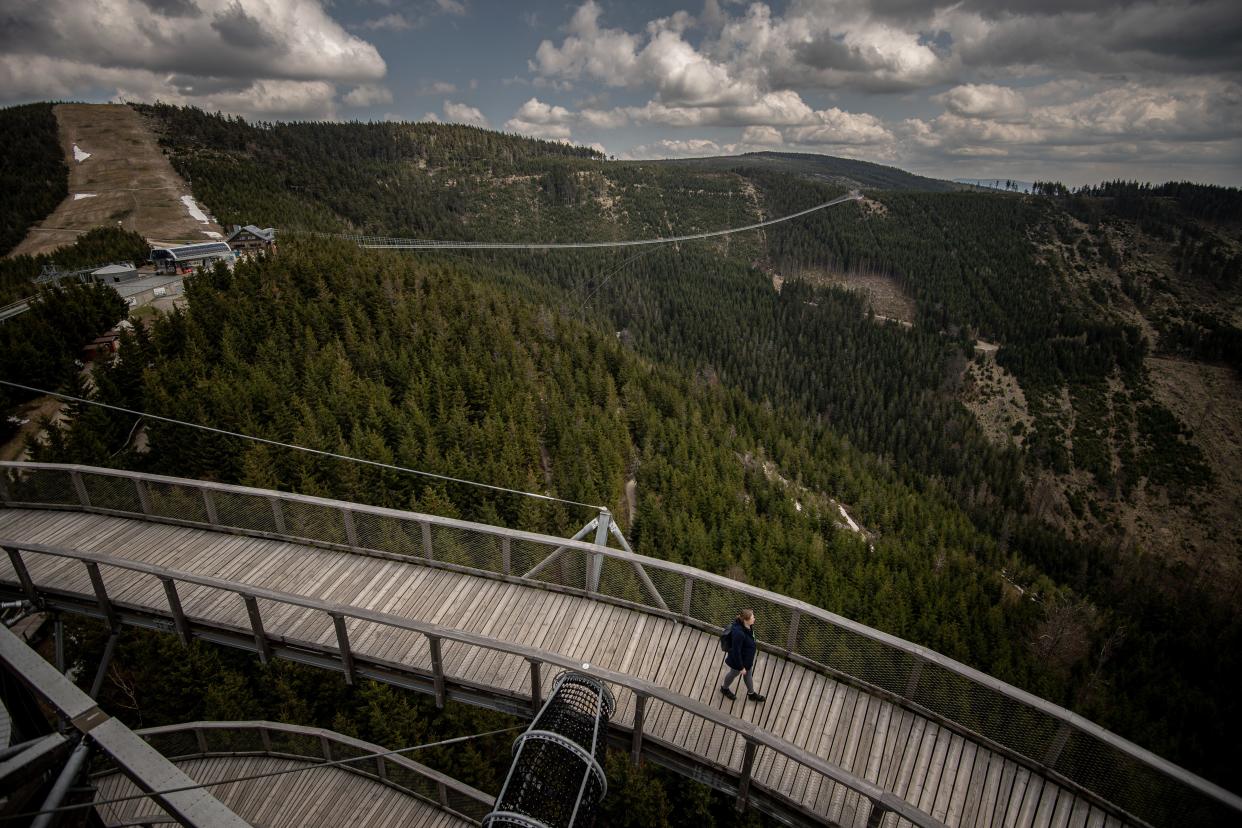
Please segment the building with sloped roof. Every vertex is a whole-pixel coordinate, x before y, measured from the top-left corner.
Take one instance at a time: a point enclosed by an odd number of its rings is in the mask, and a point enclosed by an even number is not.
[[[275,249],[275,236],[276,232],[274,228],[260,228],[254,225],[239,226],[234,225],[232,231],[225,240],[230,247],[239,253],[249,253],[263,251],[270,251]]]
[[[235,257],[233,249],[225,241],[213,241],[163,248],[152,249],[150,258],[160,273],[188,273],[199,267],[208,267],[219,261],[232,262]]]

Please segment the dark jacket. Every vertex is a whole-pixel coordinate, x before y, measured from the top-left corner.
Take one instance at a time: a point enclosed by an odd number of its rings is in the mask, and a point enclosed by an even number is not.
[[[756,644],[753,629],[749,629],[739,620],[735,619],[730,628],[730,648],[725,658],[725,662],[730,668],[739,670],[743,668],[750,670],[753,666],[756,649]]]

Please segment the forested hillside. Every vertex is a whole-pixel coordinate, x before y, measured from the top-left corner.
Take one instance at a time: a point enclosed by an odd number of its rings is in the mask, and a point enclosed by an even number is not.
[[[784,174],[851,188],[914,190],[932,192],[947,192],[963,189],[959,184],[912,174],[898,168],[859,160],[814,154],[766,151],[746,153],[741,155],[677,160],[663,162],[682,168],[706,168],[723,170],[750,169],[763,172]]]
[[[57,123],[51,103],[35,103],[0,109],[0,200],[0,255],[12,250],[24,237],[28,229],[48,216],[67,195],[68,172],[60,144]]]
[[[996,194],[868,191],[868,199],[748,236],[629,254],[378,254],[289,234],[297,228],[439,238],[558,240],[627,238],[716,229],[795,211],[840,194],[840,186],[749,164],[727,168],[605,162],[584,151],[461,127],[399,124],[252,125],[191,110],[148,107],[174,163],[221,221],[270,224],[285,230],[279,257],[191,281],[189,310],[159,322],[98,378],[102,396],[173,416],[489,482],[610,505],[643,553],[680,560],[789,593],[944,652],[1035,691],[1228,786],[1242,768],[1233,749],[1242,729],[1233,683],[1239,651],[1237,539],[1226,530],[1202,541],[1209,554],[1197,564],[1122,530],[1119,503],[1195,511],[1224,484],[1186,419],[1156,394],[1153,353],[1227,354],[1235,317],[1202,323],[1208,287],[1231,296],[1230,196],[1190,189],[1161,194],[1184,236],[1171,239],[1108,206],[1123,197],[1085,194],[1077,202]],[[586,516],[150,426],[151,454],[124,451],[132,424],[87,409],[47,456],[109,462],[368,500],[558,532],[577,528]],[[984,367],[1022,390],[1021,413],[998,437],[963,403]],[[877,273],[910,298],[911,319],[881,321],[856,293],[823,284],[821,274]],[[1121,300],[1126,286],[1175,296],[1164,328]],[[828,500],[843,502],[875,538],[874,546],[839,527]],[[1187,279],[1159,283],[1170,243],[1181,247]],[[1098,272],[1108,238],[1121,262],[1108,283]],[[633,521],[624,494],[630,479],[638,492]],[[1114,210],[1092,225],[1087,209]]]

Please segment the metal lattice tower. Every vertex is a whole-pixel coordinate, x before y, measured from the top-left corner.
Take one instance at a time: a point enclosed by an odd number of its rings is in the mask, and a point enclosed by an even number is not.
[[[607,780],[603,769],[608,723],[615,709],[614,697],[605,685],[589,675],[566,671],[557,676],[550,696],[528,729],[515,740],[513,762],[494,809],[483,821],[484,828],[566,828],[592,825],[607,790]]]

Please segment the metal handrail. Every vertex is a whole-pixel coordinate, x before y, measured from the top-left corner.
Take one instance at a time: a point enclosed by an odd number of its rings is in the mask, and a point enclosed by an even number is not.
[[[20,550],[85,562],[94,582],[100,565],[156,576],[167,585],[181,582],[238,594],[248,607],[256,638],[265,637],[257,606],[258,599],[323,612],[334,620],[350,618],[419,634],[427,639],[433,653],[438,652],[442,641],[450,641],[561,668],[590,674],[607,683],[623,687],[642,698],[660,701],[741,736],[749,744],[765,747],[868,799],[877,812],[895,814],[921,828],[945,828],[944,824],[894,794],[750,723],[649,681],[582,662],[557,653],[377,611],[329,602],[271,589],[100,554],[62,548],[0,537],[0,547],[14,551],[14,562],[20,565]],[[433,676],[438,701],[445,697],[442,659],[432,656]],[[115,613],[105,594],[94,595],[105,615]],[[340,648],[342,663],[351,671],[354,658],[352,651]],[[38,592],[29,582],[22,565],[18,576],[29,591]],[[174,610],[172,614],[179,628],[187,621]],[[256,642],[261,653],[271,646],[266,640]],[[162,616],[166,611],[146,606],[143,610]],[[532,697],[541,692],[541,688],[532,687]]]
[[[446,808],[447,791],[452,791],[488,809],[493,806],[495,798],[461,781],[400,754],[392,754],[384,747],[323,728],[260,720],[238,721],[200,721],[179,723],[136,730],[136,734],[149,743],[157,737],[189,732],[194,734],[199,748],[197,752],[167,756],[172,761],[192,758],[244,754],[257,754],[302,759],[312,763],[343,758],[334,754],[329,745],[343,746],[362,753],[356,761],[338,766],[344,771],[358,773],[400,791],[427,801],[437,807]],[[434,785],[439,794],[435,800],[395,783],[382,769],[372,773],[364,768],[370,758],[379,763],[390,763],[403,767]],[[207,731],[235,733],[257,732],[262,740],[261,750],[212,749],[209,742],[197,741],[198,733]],[[321,756],[293,754],[273,749],[269,741],[271,732],[310,737],[320,746]],[[479,820],[447,807],[450,811],[466,817],[477,824]],[[94,777],[108,775],[108,770],[92,773]]]
[[[80,484],[81,475],[101,475],[130,479],[137,485],[152,483],[321,507],[339,512],[345,525],[352,525],[352,515],[362,514],[490,536],[506,542],[523,541],[554,549],[545,562],[567,549],[591,556],[597,573],[601,559],[614,559],[635,568],[649,592],[651,570],[676,575],[687,583],[680,613],[665,608],[658,594],[651,603],[637,603],[597,593],[589,582],[579,591],[594,598],[617,600],[636,609],[707,625],[713,620],[695,618],[690,611],[694,585],[703,584],[787,610],[790,614],[789,630],[783,651],[888,694],[1003,749],[1036,766],[1057,772],[1057,758],[1073,731],[1084,734],[1195,793],[1242,816],[1241,797],[1109,731],[1082,716],[939,653],[802,601],[688,566],[591,543],[419,513],[304,495],[228,484],[77,465],[0,461],[0,470],[41,471],[66,474],[73,478],[82,503],[41,504],[7,500],[4,475],[0,473],[0,499],[9,505],[79,509],[265,537],[277,537],[338,549],[373,553],[385,550],[237,527],[170,518],[142,512],[121,511],[91,507]],[[1048,717],[1058,725],[1058,730],[1034,756],[993,734],[983,733],[943,711],[931,709],[914,698],[924,666],[932,666],[1016,704]],[[915,660],[909,680],[899,687],[884,687],[798,650],[797,628],[800,617],[811,618]],[[454,566],[534,586],[547,585],[507,571]],[[1091,786],[1069,776],[1070,781],[1091,792]],[[417,563],[423,559],[406,555],[394,556]],[[1129,802],[1112,802],[1127,811]]]

